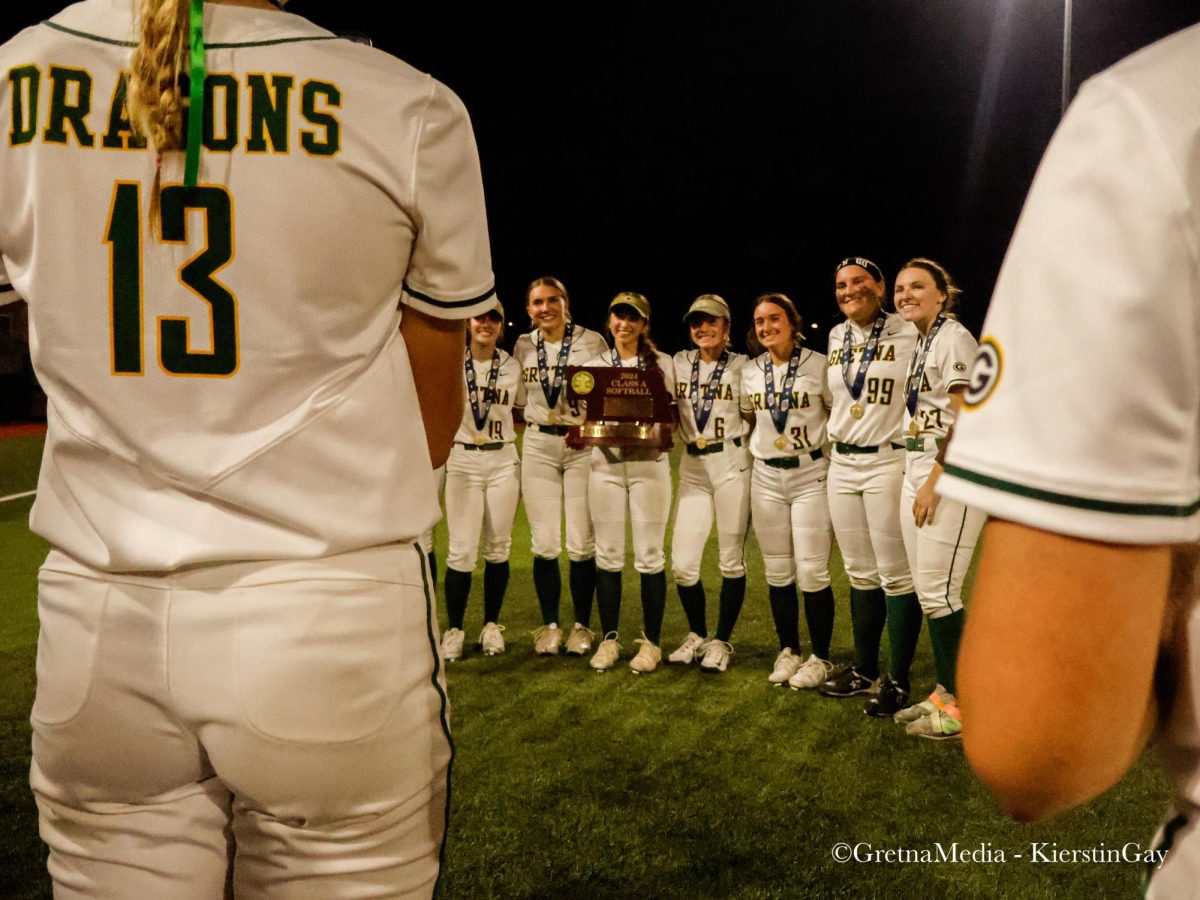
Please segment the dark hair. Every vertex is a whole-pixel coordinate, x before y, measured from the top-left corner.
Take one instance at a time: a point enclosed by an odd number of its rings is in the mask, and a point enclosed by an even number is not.
[[[932,278],[936,288],[946,296],[946,300],[941,312],[948,314],[958,305],[958,300],[962,292],[946,269],[934,260],[927,258],[917,257],[909,260],[901,267],[897,274],[907,268],[918,268],[928,273]]]
[[[796,346],[803,341],[803,320],[793,301],[782,293],[773,292],[759,295],[755,300],[751,310],[751,325],[747,333],[746,342],[751,354],[756,356],[766,351],[758,340],[754,323],[754,310],[763,303],[771,303],[783,309],[787,319],[793,331],[793,342]]]

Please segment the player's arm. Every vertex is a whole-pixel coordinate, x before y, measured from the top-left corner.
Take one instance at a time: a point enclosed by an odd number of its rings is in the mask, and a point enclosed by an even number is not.
[[[940,498],[936,491],[936,485],[943,471],[942,463],[953,433],[953,425],[951,425],[932,469],[926,480],[916,492],[912,511],[917,527],[932,523]],[[961,410],[966,384],[952,387],[949,392],[951,408],[956,419]]]
[[[461,418],[465,392],[462,371],[462,362],[466,320],[438,318],[408,307],[402,318],[400,331],[407,347],[432,466],[436,469],[446,462]]]
[[[1041,819],[1091,799],[1114,785],[1141,754],[1156,716],[1153,679],[1166,607],[1171,570],[1170,548],[1117,545],[1064,536],[1001,520],[992,520],[985,531],[986,549],[976,581],[959,660],[958,677],[959,698],[965,722],[964,745],[971,766],[1010,815],[1021,820]]]

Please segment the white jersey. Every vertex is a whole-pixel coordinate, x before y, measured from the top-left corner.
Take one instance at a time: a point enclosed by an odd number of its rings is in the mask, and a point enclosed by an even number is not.
[[[763,353],[741,366],[741,411],[755,416],[755,425],[750,442],[751,454],[757,459],[769,459],[825,452],[831,399],[825,375],[827,357],[815,351],[802,349],[790,396],[788,413],[783,432],[778,431],[767,405],[765,367],[770,353]],[[783,382],[786,376],[787,366],[773,365],[773,382],[777,406],[780,401]]]
[[[158,571],[215,560],[313,557],[414,538],[439,517],[434,485],[406,349],[397,332],[403,305],[455,320],[488,311],[494,299],[480,172],[470,123],[460,101],[441,84],[383,52],[339,38],[293,14],[209,3],[204,9],[211,121],[195,190],[182,188],[183,152],[164,156],[160,204],[151,204],[156,158],[130,130],[122,112],[123,78],[136,37],[134,0],[84,0],[0,47],[0,120],[9,137],[0,159],[0,259],[17,293],[29,301],[31,356],[49,401],[49,429],[32,528],[64,551],[98,569]]]
[[[516,359],[504,351],[497,349],[500,359],[495,392],[481,429],[477,427],[471,402],[470,386],[467,382],[462,422],[453,439],[457,442],[474,445],[502,443],[511,443],[516,439],[513,421],[513,410],[524,406],[526,402],[526,392],[521,369]],[[481,411],[484,404],[492,362],[472,360],[476,383],[477,397]]]
[[[1007,520],[1086,539],[1126,544],[1194,544],[1200,540],[1200,218],[1200,172],[1194,151],[1200,139],[1200,27],[1191,27],[1138,53],[1083,85],[1043,159],[1004,262],[939,491]],[[1194,578],[1188,595],[1177,599],[1178,628],[1184,629],[1176,699],[1159,749],[1188,805],[1200,804],[1200,703],[1200,660],[1196,645],[1198,605]],[[1192,894],[1198,848],[1193,823],[1151,879],[1149,896]]]
[[[741,394],[741,372],[748,359],[744,354],[730,352],[718,385],[709,416],[702,434],[696,425],[696,410],[691,399],[691,380],[696,363],[699,359],[697,405],[702,404],[717,363],[700,360],[700,351],[694,349],[677,353],[673,359],[674,382],[673,389],[679,412],[679,425],[682,438],[690,445],[702,436],[709,441],[733,440],[744,435],[748,427],[740,416]]]
[[[540,330],[535,329],[518,337],[513,353],[522,369],[527,392],[526,421],[535,424],[572,425],[584,422],[580,410],[567,403],[567,378],[564,370],[561,390],[552,409],[548,403],[545,389],[540,378],[537,352]],[[601,334],[574,323],[572,338],[566,361],[566,365],[588,365],[590,360],[605,352],[607,345]],[[544,341],[548,382],[552,390],[554,377],[562,342]],[[550,422],[552,411],[557,421]]]
[[[947,317],[925,354],[926,337],[920,335],[913,350],[904,384],[904,426],[906,434],[920,437],[930,444],[925,449],[936,449],[936,440],[945,438],[955,417],[950,398],[950,390],[968,385],[970,370],[978,349],[978,343],[968,330],[955,319]],[[915,414],[909,414],[907,407],[907,399],[922,356],[925,360],[917,395]],[[910,428],[915,418],[917,426],[915,432]]]
[[[845,319],[830,331],[827,376],[832,399],[829,427],[830,440],[860,446],[874,446],[901,441],[905,379],[910,358],[917,336],[916,328],[897,314],[887,314],[874,357],[869,365],[858,401],[852,397],[843,377],[842,366],[845,333],[849,328],[851,336],[851,356],[848,377],[853,385],[858,374],[862,355],[874,323],[864,329]],[[860,419],[852,414],[852,407],[862,407],[863,414]]]

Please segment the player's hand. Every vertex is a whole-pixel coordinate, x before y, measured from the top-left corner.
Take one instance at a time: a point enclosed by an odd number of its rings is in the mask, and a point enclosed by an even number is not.
[[[914,519],[918,528],[928,524],[933,524],[934,514],[941,498],[935,491],[935,486],[941,471],[941,466],[936,464],[929,476],[916,493],[913,506]]]

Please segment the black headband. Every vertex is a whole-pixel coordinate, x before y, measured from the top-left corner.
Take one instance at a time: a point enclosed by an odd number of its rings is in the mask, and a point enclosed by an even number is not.
[[[884,282],[882,271],[877,264],[863,257],[854,256],[845,258],[840,262],[835,270],[835,274],[843,268],[850,265],[857,265],[868,271],[876,281]]]

